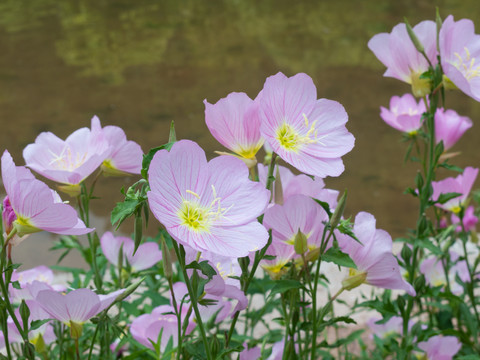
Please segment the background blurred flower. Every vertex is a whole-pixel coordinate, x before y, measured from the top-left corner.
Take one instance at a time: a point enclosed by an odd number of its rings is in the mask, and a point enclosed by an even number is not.
[[[398,130],[411,135],[415,135],[422,125],[422,115],[426,110],[424,102],[421,98],[418,103],[411,94],[407,93],[400,97],[398,96],[393,96],[390,100],[390,108],[388,109],[381,107],[380,117],[389,125]]]
[[[437,143],[443,141],[444,146],[444,150],[450,149],[460,138],[473,124],[471,119],[463,116],[459,116],[454,110],[445,110],[442,108],[438,108],[435,114],[435,138]]]
[[[100,241],[101,247],[104,254],[108,261],[115,266],[118,266],[119,254],[120,250],[122,250],[124,260],[127,260],[133,271],[139,271],[147,269],[159,262],[162,258],[162,254],[157,243],[151,242],[147,242],[140,245],[133,256],[134,246],[134,242],[131,238],[119,236],[115,237],[111,232],[107,232],[101,237]],[[124,261],[123,266],[127,265]]]
[[[419,348],[426,352],[427,360],[451,360],[457,353],[460,349],[462,345],[455,336],[446,336],[438,335],[429,338],[428,341],[418,343]]]

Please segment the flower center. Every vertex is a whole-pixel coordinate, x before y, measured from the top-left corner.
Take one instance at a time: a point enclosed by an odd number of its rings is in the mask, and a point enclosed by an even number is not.
[[[82,165],[85,161],[87,157],[87,153],[77,153],[73,154],[69,146],[66,145],[63,149],[60,154],[56,154],[50,150],[49,150],[52,155],[52,159],[49,164],[53,166],[56,169],[68,171],[72,171],[76,169]]]
[[[462,56],[458,53],[453,53],[458,60],[452,63],[465,77],[469,81],[476,77],[480,77],[480,64],[474,62],[476,59],[472,57],[467,47],[464,47],[464,56]]]
[[[215,188],[212,184],[213,201],[207,206],[200,205],[199,201],[193,200],[195,201],[184,199],[177,215],[181,221],[181,224],[196,232],[209,232],[210,227],[214,221],[222,219],[226,213],[231,207],[227,208],[222,208],[220,202],[221,198],[217,197]],[[187,193],[193,195],[199,200],[202,198],[199,195],[190,190],[186,190]]]
[[[291,151],[298,152],[299,148],[306,144],[317,143],[324,144],[319,141],[328,135],[318,138],[318,132],[315,127],[316,119],[313,123],[309,124],[309,120],[305,114],[303,114],[304,120],[304,125],[300,129],[296,129],[289,124],[285,122],[278,127],[276,134],[276,138],[284,149]]]

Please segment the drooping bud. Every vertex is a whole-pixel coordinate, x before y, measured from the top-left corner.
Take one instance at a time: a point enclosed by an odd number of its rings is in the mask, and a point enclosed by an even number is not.
[[[350,267],[349,272],[349,276],[342,281],[342,285],[343,289],[347,290],[351,290],[357,287],[366,282],[367,274],[366,272],[357,270]]]
[[[80,184],[72,184],[70,185],[57,185],[58,190],[72,197],[76,197],[80,195],[81,193],[81,188]]]
[[[300,229],[298,229],[298,231],[294,239],[294,249],[296,253],[300,255],[305,254],[308,250],[307,236],[306,235],[302,233]]]

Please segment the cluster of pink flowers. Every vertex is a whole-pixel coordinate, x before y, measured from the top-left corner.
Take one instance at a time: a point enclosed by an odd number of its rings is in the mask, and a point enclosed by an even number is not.
[[[429,80],[420,76],[429,69],[429,62],[434,66],[438,64],[437,55],[440,56],[442,69],[444,73],[444,87],[449,88],[457,88],[476,100],[480,102],[480,64],[478,60],[480,56],[480,36],[476,34],[472,20],[464,19],[455,22],[451,14],[445,20],[439,30],[438,42],[439,46],[439,53],[437,49],[437,31],[436,24],[431,21],[424,21],[415,26],[413,30],[423,48],[428,61],[417,49],[410,38],[405,24],[400,24],[394,27],[391,33],[383,33],[375,35],[367,44],[377,57],[387,68],[384,76],[392,77],[411,84],[413,94],[417,97],[422,97],[431,92]]]

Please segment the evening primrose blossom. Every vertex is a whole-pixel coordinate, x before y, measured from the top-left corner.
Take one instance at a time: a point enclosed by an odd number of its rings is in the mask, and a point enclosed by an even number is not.
[[[261,184],[248,180],[248,167],[240,160],[231,156],[220,156],[207,163],[204,151],[196,143],[186,140],[175,142],[169,153],[166,149],[158,151],[153,158],[149,170],[149,181],[151,188],[147,195],[152,212],[175,240],[198,251],[209,251],[221,255],[236,258],[246,256],[249,252],[261,249],[267,242],[268,234],[264,227],[256,220],[263,213],[269,201],[269,193]]]
[[[360,212],[355,219],[353,231],[357,238],[360,240],[361,244],[350,237],[346,235],[340,234],[337,238],[341,250],[349,255],[357,266],[357,269],[349,269],[349,276],[342,281],[342,285],[345,290],[350,290],[364,283],[381,288],[403,290],[413,297],[416,293],[412,286],[403,279],[400,272],[400,268],[397,261],[392,253],[392,237],[386,232],[376,228],[376,221],[373,215],[365,212]]]
[[[262,120],[260,131],[274,152],[285,161],[305,173],[323,178],[327,176],[338,176],[345,170],[341,157],[350,151],[354,145],[354,137],[345,127],[348,117],[342,105],[335,101],[324,99],[317,100],[317,92],[312,80],[308,75],[301,73],[289,78],[281,73],[268,77],[259,98]]]
[[[444,21],[439,34],[439,45],[441,57],[442,68],[444,72],[444,83],[447,88],[458,88],[467,95],[480,102],[480,35],[475,34],[474,23],[468,19],[462,19],[455,22],[453,16],[449,15]]]
[[[225,98],[220,99],[217,103],[211,104],[204,100],[205,108],[205,120],[208,128],[217,141],[236,154],[241,158],[254,160],[256,154],[263,144],[264,140],[260,133],[260,129],[261,119],[259,113],[258,102],[249,98],[245,93],[240,93],[232,92]]]
[[[392,77],[405,82],[412,86],[412,92],[415,97],[422,97],[431,92],[431,85],[429,79],[424,79],[419,77],[429,68],[429,63],[425,58],[417,49],[413,43],[409,35],[405,23],[397,24],[393,29],[391,33],[380,33],[372,37],[368,43],[368,47],[375,55],[387,68],[384,77]],[[432,21],[422,21],[413,28],[415,35],[423,46],[425,54],[433,66],[437,64],[436,35],[436,24]]]

